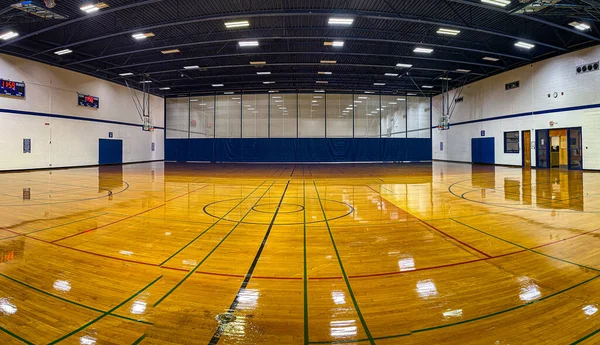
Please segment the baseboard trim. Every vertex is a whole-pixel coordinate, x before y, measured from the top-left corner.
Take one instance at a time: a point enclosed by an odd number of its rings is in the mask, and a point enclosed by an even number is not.
[[[156,162],[165,162],[162,158],[161,160],[151,160],[143,161],[129,162],[118,164],[101,165],[97,164],[91,165],[66,166],[56,167],[32,168],[26,169],[18,169],[4,170],[0,170],[0,174],[9,173],[15,173],[30,172],[39,171],[60,170],[64,170],[81,168],[85,168],[105,166],[116,166],[127,165],[147,163]]]

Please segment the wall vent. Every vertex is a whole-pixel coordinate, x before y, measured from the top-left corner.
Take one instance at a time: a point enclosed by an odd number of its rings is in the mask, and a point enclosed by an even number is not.
[[[455,99],[455,103],[462,103],[464,101],[464,97],[460,96],[462,97],[459,97]]]

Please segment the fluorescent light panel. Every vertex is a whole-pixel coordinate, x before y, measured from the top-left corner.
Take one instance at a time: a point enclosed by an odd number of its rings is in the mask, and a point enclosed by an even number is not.
[[[318,74],[321,75],[331,75],[332,73],[333,72],[329,72],[319,71]]]
[[[213,87],[222,87],[225,85],[223,84],[212,84]]]
[[[238,43],[240,47],[254,47],[259,46],[259,42],[257,41],[239,41]]]
[[[134,74],[135,73],[128,72],[126,73],[122,73],[118,75],[125,77],[126,76],[133,76]]]
[[[377,86],[384,86],[387,84],[383,83],[375,83],[372,85]]]
[[[407,64],[400,63],[396,64],[396,67],[403,68],[410,68],[414,65],[410,64]]]
[[[272,73],[270,72],[257,72],[257,75],[269,75]]]
[[[431,89],[433,88],[433,86],[427,85],[423,85],[422,88]]]
[[[581,31],[589,30],[591,28],[590,25],[584,23],[580,23],[575,21],[568,24],[570,25]]]
[[[482,3],[484,3],[501,7],[505,7],[511,3],[511,0],[481,0]]]
[[[394,73],[386,73],[383,75],[392,77],[396,77],[400,74]]]
[[[156,35],[151,32],[147,32],[149,33],[137,33],[132,35],[133,38],[137,40],[142,40],[150,37],[154,37]]]
[[[264,65],[267,63],[264,61],[251,61],[250,64],[253,65]]]
[[[433,49],[427,48],[418,47],[414,49],[413,52],[418,53],[424,53],[429,54],[433,52]]]
[[[272,81],[264,81],[263,84],[273,84],[276,82]]]
[[[57,51],[53,54],[60,55],[58,56],[62,55],[69,54],[73,52],[73,51],[69,49],[65,49],[63,50]]]
[[[100,3],[92,4],[94,3],[87,4],[79,8],[83,11],[89,14],[89,13],[93,13],[103,8],[105,8],[109,7],[109,5],[103,2],[98,2]]]
[[[324,44],[325,46],[342,47],[344,46],[344,41],[325,41]]]
[[[19,36],[19,34],[15,32],[11,31],[5,33],[1,35],[0,34],[0,39],[6,40],[5,41],[13,38]]]
[[[163,87],[159,88],[159,90],[169,90],[172,88],[168,87]]]
[[[454,36],[458,35],[458,34],[462,31],[453,29],[439,28],[437,32],[438,34]]]
[[[335,60],[321,60],[320,63],[323,64],[335,64],[338,62]]]
[[[328,84],[328,81],[316,81],[317,84]]]
[[[490,57],[484,57],[483,60],[495,62],[499,61],[499,59],[498,58]]]
[[[528,43],[520,41],[516,43],[515,42],[515,46],[520,47],[526,49],[531,49],[536,46],[535,45]]]
[[[330,20],[328,21],[329,25],[352,25],[354,20],[353,18],[347,18],[333,17],[328,19]]]
[[[452,78],[446,77],[440,77],[437,79],[448,81],[452,80]]]
[[[160,52],[163,54],[171,54],[178,53],[182,52],[178,49],[173,49],[169,50],[164,50]]]
[[[228,28],[234,28],[243,27],[247,27],[250,25],[249,22],[250,21],[244,20],[243,21],[239,21],[227,22],[224,23],[227,29]]]
[[[456,72],[461,73],[470,73],[471,71],[472,70],[462,69],[456,69]]]
[[[184,66],[183,68],[187,70],[193,70],[200,69],[200,67],[196,65],[192,65],[194,66]]]

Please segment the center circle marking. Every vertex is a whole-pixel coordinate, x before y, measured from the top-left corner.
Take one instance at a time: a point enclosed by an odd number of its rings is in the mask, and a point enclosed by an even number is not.
[[[274,213],[278,208],[280,213],[295,213],[304,211],[304,206],[296,204],[282,203],[279,207],[278,204],[259,204],[252,207],[252,210],[263,213]]]

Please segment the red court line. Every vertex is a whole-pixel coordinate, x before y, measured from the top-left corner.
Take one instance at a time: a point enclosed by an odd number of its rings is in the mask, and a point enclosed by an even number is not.
[[[166,205],[170,201],[180,198],[202,189],[208,187],[208,185],[202,187],[186,193],[177,197],[172,198],[167,200],[162,204],[127,217],[121,219],[107,224],[90,229],[74,234],[61,238],[51,241],[51,243],[54,243],[87,233],[109,226],[113,225],[120,222],[133,218],[140,215],[162,207]]]
[[[405,213],[410,216],[416,219],[423,224],[448,238],[449,238],[483,255],[488,258],[492,258],[490,255],[452,236],[432,225],[426,222],[415,216],[403,209],[399,207],[381,195],[381,193],[369,186],[365,186],[378,194],[381,198]]]

